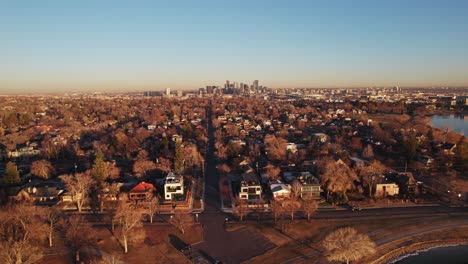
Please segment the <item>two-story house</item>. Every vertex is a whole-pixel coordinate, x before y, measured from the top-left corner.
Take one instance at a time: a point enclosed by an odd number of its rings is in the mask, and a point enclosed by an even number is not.
[[[178,196],[182,196],[184,193],[184,180],[182,175],[176,175],[175,173],[171,172],[166,176],[164,187],[164,191],[165,199],[167,200],[171,200]]]
[[[251,201],[260,200],[261,198],[262,193],[262,189],[259,181],[256,176],[253,172],[249,173],[246,173],[242,174],[242,178],[239,195],[240,199],[245,199],[249,201]]]

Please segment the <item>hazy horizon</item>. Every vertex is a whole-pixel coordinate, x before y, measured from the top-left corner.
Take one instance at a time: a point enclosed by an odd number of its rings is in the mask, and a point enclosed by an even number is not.
[[[452,1],[394,1],[390,2],[366,1],[314,3],[310,1],[238,1],[234,2],[210,1],[179,1],[175,3],[158,3],[151,1],[128,2],[124,1],[86,1],[74,2],[52,1],[2,1],[0,5],[0,28],[2,35],[0,46],[0,94],[41,93],[106,92],[124,92],[152,90],[162,90],[169,86],[172,90],[191,90],[208,85],[223,85],[226,80],[251,84],[253,80],[260,80],[260,85],[275,88],[309,87],[314,88],[333,88],[383,86],[410,86],[414,87],[449,86],[468,87],[468,35],[465,31],[468,27],[468,2]]]

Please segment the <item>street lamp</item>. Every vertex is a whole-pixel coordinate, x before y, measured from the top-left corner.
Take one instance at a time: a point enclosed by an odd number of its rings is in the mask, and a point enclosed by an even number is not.
[[[199,215],[198,213],[195,214],[196,218],[196,222],[198,223],[198,219]]]

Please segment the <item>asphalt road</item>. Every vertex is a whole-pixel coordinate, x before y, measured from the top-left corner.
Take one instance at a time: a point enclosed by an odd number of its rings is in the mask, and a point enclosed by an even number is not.
[[[214,153],[214,133],[211,122],[211,111],[208,111],[207,116],[209,121],[208,130],[208,136],[209,140],[206,157],[205,169],[206,185],[204,201],[205,205],[205,209],[199,218],[204,230],[204,242],[192,246],[208,259],[212,261],[221,261],[224,263],[239,263],[263,253],[276,246],[260,233],[248,228],[243,228],[229,232],[225,230],[224,224],[225,218],[232,219],[231,215],[220,211],[221,203],[221,198],[219,190],[219,181]]]

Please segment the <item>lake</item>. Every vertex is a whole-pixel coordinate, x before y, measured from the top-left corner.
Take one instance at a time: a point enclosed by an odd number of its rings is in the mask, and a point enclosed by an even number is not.
[[[462,133],[466,136],[468,136],[468,116],[445,115],[444,115],[435,115],[431,117],[430,124],[434,126],[434,127],[441,128],[447,127],[457,133]]]
[[[468,263],[468,245],[462,245],[458,246],[441,247],[430,249],[429,250],[416,253],[401,260],[394,263],[401,264],[425,264],[432,263],[455,264],[464,264]]]

